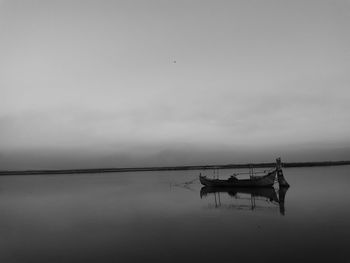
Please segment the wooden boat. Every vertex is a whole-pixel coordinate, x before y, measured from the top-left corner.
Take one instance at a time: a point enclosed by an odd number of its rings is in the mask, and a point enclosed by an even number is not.
[[[289,187],[289,185],[285,179],[283,175],[281,159],[277,157],[276,162],[276,168],[272,171],[263,176],[255,176],[251,168],[250,174],[250,179],[238,179],[234,176],[224,180],[207,178],[206,176],[199,175],[199,178],[202,185],[210,187],[272,187],[274,184],[277,176],[278,182],[280,187]]]
[[[219,179],[212,179],[208,178],[205,176],[200,175],[199,178],[202,185],[210,187],[271,187],[274,185],[277,172],[277,170],[268,173],[267,175],[263,176],[251,176],[250,179],[236,179],[238,178],[232,176],[229,178],[225,180]]]

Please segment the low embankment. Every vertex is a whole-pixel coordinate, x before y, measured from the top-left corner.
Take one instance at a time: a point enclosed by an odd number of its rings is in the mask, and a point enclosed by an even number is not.
[[[249,163],[245,164],[237,164],[215,165],[208,165],[186,166],[180,166],[158,167],[141,167],[119,168],[105,168],[83,169],[77,169],[55,170],[24,170],[18,171],[12,170],[4,170],[0,171],[0,176],[11,175],[33,175],[66,174],[100,173],[123,172],[155,171],[165,171],[188,170],[200,170],[213,169],[254,168],[266,168],[273,167],[277,164],[273,163]],[[321,162],[287,162],[282,164],[284,168],[295,167],[304,167],[325,166],[329,166],[350,165],[350,161],[325,161]]]

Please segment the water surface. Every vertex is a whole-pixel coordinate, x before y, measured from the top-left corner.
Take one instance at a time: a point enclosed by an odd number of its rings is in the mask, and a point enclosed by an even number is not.
[[[252,199],[250,193],[223,191],[219,193],[204,191],[196,178],[200,172],[213,177],[213,171],[182,171],[96,174],[76,175],[23,176],[4,176],[0,178],[0,262],[51,262],[255,262],[295,262],[299,261],[324,262],[350,262],[349,250],[350,236],[350,166],[335,167],[291,168],[284,170],[285,177],[291,186],[286,193],[283,210],[280,203],[264,195],[256,196]],[[220,170],[221,176],[233,172]],[[276,196],[280,198],[278,187],[276,187]]]

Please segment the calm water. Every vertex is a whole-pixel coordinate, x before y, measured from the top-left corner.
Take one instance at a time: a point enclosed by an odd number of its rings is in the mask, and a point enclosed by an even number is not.
[[[251,262],[350,262],[349,246],[350,242],[350,166],[319,168],[292,168],[284,170],[285,177],[291,185],[285,196],[284,215],[279,203],[270,198],[275,192],[261,193],[251,199],[251,193],[233,192],[210,193],[202,190],[198,180],[188,185],[183,184],[196,178],[200,171],[152,172],[84,175],[30,176],[0,177],[0,262],[43,262],[47,263],[64,262]],[[214,171],[204,171],[204,174],[212,175]],[[232,172],[220,170],[221,175]]]

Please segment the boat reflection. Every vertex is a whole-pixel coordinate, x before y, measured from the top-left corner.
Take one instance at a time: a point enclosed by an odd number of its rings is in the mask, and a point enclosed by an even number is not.
[[[213,207],[215,208],[246,209],[254,210],[257,208],[264,208],[268,209],[270,208],[279,207],[280,215],[285,215],[285,198],[288,187],[282,187],[278,189],[271,187],[260,188],[236,187],[213,187],[203,186],[200,191],[200,197],[205,198],[210,195],[214,197],[215,206]],[[224,192],[230,197],[237,201],[236,204],[228,204],[224,203],[221,196]],[[242,204],[240,200],[248,200],[250,204]],[[262,206],[261,203],[265,203],[264,202],[271,205]],[[256,203],[259,202],[259,205]]]

